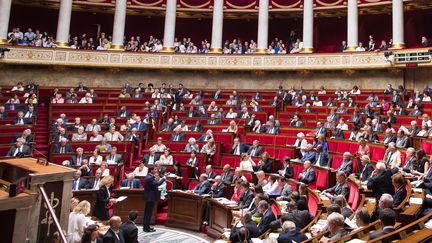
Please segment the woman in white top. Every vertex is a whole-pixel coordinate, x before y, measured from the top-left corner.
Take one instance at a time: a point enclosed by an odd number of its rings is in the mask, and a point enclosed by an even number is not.
[[[100,170],[102,171],[102,175],[101,175],[102,177],[109,176],[110,174],[110,170],[109,170],[107,162],[103,161],[100,165]]]
[[[69,217],[68,232],[67,239],[68,243],[80,243],[82,237],[84,233],[84,229],[87,227],[90,222],[86,217],[90,212],[90,204],[88,201],[84,200],[80,202],[70,214]]]
[[[340,118],[339,123],[336,127],[336,128],[341,130],[344,131],[348,130],[348,125],[345,123],[343,118]]]
[[[81,103],[86,103],[90,104],[93,103],[92,100],[91,95],[90,93],[86,93],[84,97],[80,99],[82,100],[79,101],[79,103],[83,104]]]
[[[22,82],[18,82],[17,85],[12,88],[11,91],[24,91],[23,83]]]
[[[239,168],[244,171],[248,171],[253,172],[253,167],[257,166],[256,165],[256,163],[252,160],[248,154],[244,153],[241,156],[242,161],[240,163]]]
[[[312,106],[318,107],[322,107],[323,106],[322,101],[321,102],[317,96],[316,98],[313,102]]]
[[[100,153],[98,149],[95,149],[92,156],[89,159],[89,164],[99,164],[103,161],[103,157],[98,153]]]
[[[214,101],[212,101],[207,109],[208,112],[217,111],[218,109],[217,105],[216,107],[216,102]]]
[[[278,179],[278,176],[274,175],[271,175],[267,184],[263,187],[263,191],[267,193],[269,196],[276,195],[280,195],[282,190],[283,185],[282,184]]]
[[[161,155],[159,160],[162,165],[173,165],[173,158],[171,154],[171,152],[169,148],[167,148],[164,150],[164,154]]]
[[[430,102],[431,101],[431,97],[426,93],[424,93],[423,96],[422,101],[425,102]]]
[[[184,152],[188,152],[189,153],[193,151],[198,152],[199,152],[199,146],[200,145],[196,144],[196,139],[192,137],[191,136],[188,140],[188,144],[185,147]]]
[[[230,108],[228,112],[229,113],[227,113],[225,118],[232,119],[236,118],[237,117],[237,113],[233,111],[233,108]]]
[[[305,140],[305,136],[304,133],[301,132],[297,134],[297,138],[294,144],[294,145],[296,148],[300,148],[300,153],[301,151],[302,155],[304,155],[306,147],[308,143],[306,139]]]
[[[166,148],[166,146],[161,142],[163,141],[162,137],[158,137],[157,139],[157,143],[155,144],[151,147],[156,153],[159,152],[164,152]]]
[[[136,178],[136,176],[142,177],[146,176],[148,173],[148,168],[144,165],[145,164],[141,162],[138,167],[137,166],[133,172],[132,172]]]

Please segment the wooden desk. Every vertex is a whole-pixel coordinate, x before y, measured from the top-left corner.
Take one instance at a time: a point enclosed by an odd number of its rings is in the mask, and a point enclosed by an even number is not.
[[[204,209],[206,200],[200,196],[179,191],[172,191],[168,193],[168,214],[166,224],[166,226],[171,227],[175,227],[187,229],[196,231],[200,231],[201,226],[203,218]]]
[[[224,205],[213,199],[210,198],[206,200],[208,201],[211,208],[209,218],[209,225],[208,229],[207,234],[208,235],[213,238],[219,238],[224,231],[225,228],[231,228],[233,217],[232,213],[233,207],[228,207]]]
[[[92,209],[94,207],[96,200],[96,192],[99,190],[80,190],[78,191],[73,191],[73,197],[75,197],[80,201],[87,200],[90,204]]]
[[[127,222],[129,212],[132,210],[138,210],[138,215],[137,222],[142,222],[143,220],[144,212],[146,205],[144,198],[144,189],[114,189],[113,192],[118,197],[123,196],[127,196],[126,199],[118,203],[113,206],[113,215],[121,217],[123,222]],[[157,213],[157,209],[159,200],[154,203],[152,215],[150,223],[154,225]],[[158,198],[160,197],[160,193],[158,193]]]
[[[399,240],[400,243],[406,243],[419,242],[417,243],[424,242],[430,242],[432,239],[432,229],[425,228],[418,231],[404,239],[403,240]]]

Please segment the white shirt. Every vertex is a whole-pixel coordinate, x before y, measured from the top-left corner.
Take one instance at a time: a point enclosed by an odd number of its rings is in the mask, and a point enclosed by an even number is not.
[[[143,168],[142,171],[139,171],[139,167],[137,167],[133,172],[134,175],[137,176],[146,176],[148,173],[148,168],[146,167]]]
[[[94,156],[91,156],[89,160],[89,164],[100,164],[103,160],[102,156],[98,155],[96,159]]]
[[[84,232],[84,230],[88,225],[89,221],[85,216],[84,214],[79,213],[71,212],[69,216],[68,232],[67,239],[68,243],[80,243]]]
[[[253,172],[253,165],[251,161],[249,160],[245,160],[247,161],[241,161],[240,166],[239,164],[240,169],[245,171],[249,171]]]

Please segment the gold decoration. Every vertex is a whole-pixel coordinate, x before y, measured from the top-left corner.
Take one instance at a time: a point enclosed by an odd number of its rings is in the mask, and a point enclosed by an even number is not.
[[[68,42],[56,42],[57,49],[58,48],[69,48],[69,46]]]
[[[356,51],[356,50],[358,46],[347,46],[347,48],[344,52]]]
[[[174,48],[172,47],[163,47],[162,52],[169,53],[170,52],[174,52]]]
[[[314,48],[303,48],[300,53],[313,53],[314,52]]]
[[[223,49],[221,48],[211,48],[210,51],[210,53],[222,53]]]
[[[392,47],[390,48],[393,49],[404,49],[405,47],[405,43],[393,43]]]
[[[0,39],[0,45],[3,45],[8,44],[7,39],[1,38]]]
[[[124,51],[124,46],[122,45],[112,45],[110,49],[108,50],[119,51]]]

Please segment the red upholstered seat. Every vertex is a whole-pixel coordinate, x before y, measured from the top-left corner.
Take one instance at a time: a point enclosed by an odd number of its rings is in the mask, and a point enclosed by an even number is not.
[[[328,179],[328,172],[324,170],[319,170],[315,169],[315,170],[317,176],[316,183],[316,187],[318,190],[327,189],[328,187],[327,183]]]
[[[188,190],[192,190],[196,187],[195,186],[199,184],[199,181],[193,180],[191,181],[190,181],[188,186]]]
[[[276,217],[277,218],[279,218],[281,215],[281,211],[277,203],[275,202],[271,204],[271,208],[273,213]]]
[[[360,198],[360,194],[358,188],[355,188],[354,193],[354,198],[351,208],[352,206],[353,211],[354,211],[358,208],[360,201],[359,202]]]
[[[371,156],[371,160],[376,161],[382,160],[384,156],[385,151],[385,147],[381,146],[373,145],[371,146],[370,144]]]
[[[167,180],[165,181],[166,183],[166,189],[167,191],[171,191],[173,188],[173,183],[171,181]]]
[[[332,156],[332,163],[331,168],[335,169],[339,169],[342,163],[343,159],[342,155],[336,155],[336,154]]]
[[[349,150],[349,151],[351,154],[355,154],[357,152],[359,145],[360,144],[354,143],[350,143]]]
[[[356,189],[354,185],[350,184],[349,183],[350,191],[348,200],[348,204],[352,205],[352,204],[354,200],[354,196],[355,192],[353,191]]]
[[[337,148],[336,152],[337,151],[339,153],[344,154],[342,153],[347,152],[349,151],[350,143],[340,142],[339,141]]]
[[[240,158],[239,156],[229,155],[223,155],[221,158],[220,166],[223,167],[225,164],[229,164],[232,168],[235,168],[239,166],[240,164]]]
[[[432,148],[432,143],[431,143],[427,141],[423,141],[421,144],[421,148],[425,151],[426,154],[430,154],[431,146]]]
[[[315,216],[317,212],[318,208],[318,203],[317,198],[313,197],[314,196],[309,196],[308,203],[309,213],[310,211],[311,215]]]
[[[287,157],[293,158],[293,154],[294,154],[293,148],[288,148],[288,147],[286,148],[279,148],[278,151],[276,158],[277,159],[283,161],[284,158]]]

